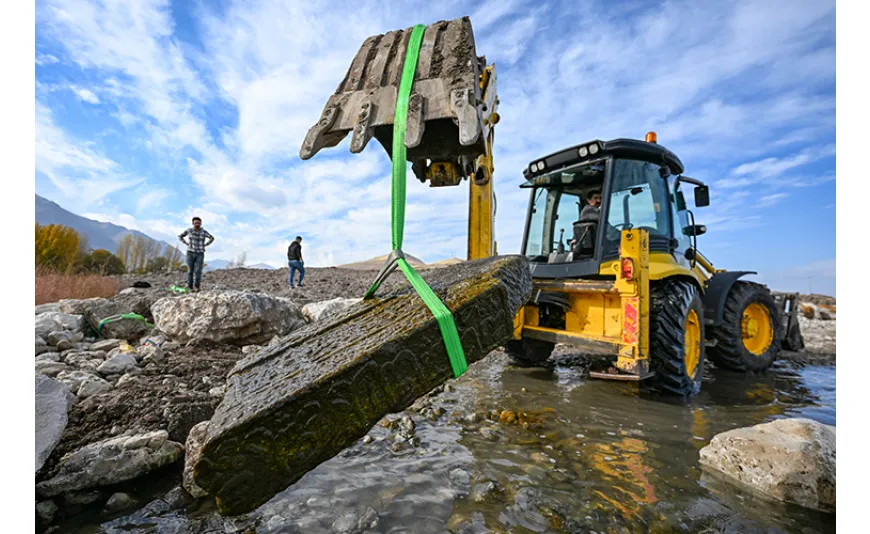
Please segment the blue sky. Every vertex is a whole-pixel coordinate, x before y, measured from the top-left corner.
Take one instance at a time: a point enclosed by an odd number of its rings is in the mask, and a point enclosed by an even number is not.
[[[773,288],[835,293],[835,6],[833,1],[623,2],[523,2],[515,0],[415,2],[247,2],[38,0],[36,6],[36,192],[81,215],[121,224],[171,242],[194,214],[217,238],[209,257],[230,259],[244,250],[250,263],[282,264],[289,239],[303,234],[307,265],[330,265],[365,259],[389,252],[389,160],[375,141],[357,157],[347,152],[348,140],[304,163],[297,157],[299,146],[367,35],[470,14],[479,52],[497,65],[501,120],[496,132],[497,239],[501,253],[519,252],[528,192],[518,190],[523,168],[537,156],[594,138],[641,137],[650,130],[682,159],[688,174],[710,183],[712,206],[696,210],[697,222],[709,225],[698,246],[719,268],[756,270]],[[411,178],[404,250],[429,262],[465,254],[467,188],[430,189]]]

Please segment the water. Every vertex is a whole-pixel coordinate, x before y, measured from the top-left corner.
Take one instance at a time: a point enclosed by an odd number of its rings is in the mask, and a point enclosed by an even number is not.
[[[697,452],[718,432],[786,417],[805,417],[836,425],[835,367],[796,367],[779,362],[771,372],[755,377],[716,370],[706,375],[701,394],[687,403],[645,393],[634,384],[586,379],[577,369],[557,366],[554,370],[514,368],[501,356],[495,356],[453,383],[455,390],[438,395],[432,404],[447,410],[435,423],[415,414],[419,447],[393,453],[393,432],[377,425],[370,433],[375,442],[357,444],[323,464],[247,517],[222,519],[207,502],[174,511],[161,500],[125,518],[80,528],[78,532],[212,533],[250,530],[259,534],[294,532],[348,532],[361,527],[373,532],[763,532],[834,532],[836,517],[766,501],[700,471]],[[485,421],[469,424],[462,417],[473,412],[485,414],[490,410],[524,412],[541,419],[539,428]]]

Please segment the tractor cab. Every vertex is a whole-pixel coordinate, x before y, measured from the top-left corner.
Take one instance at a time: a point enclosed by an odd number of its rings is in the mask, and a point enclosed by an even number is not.
[[[703,227],[695,226],[692,214],[688,209],[680,186],[687,182],[695,185],[695,204],[699,207],[709,204],[707,188],[697,180],[682,176],[683,166],[675,154],[655,142],[655,133],[649,133],[646,141],[619,139],[604,142],[597,140],[568,148],[532,162],[524,172],[525,182],[521,187],[531,189],[522,252],[531,260],[533,276],[537,278],[574,278],[598,275],[601,263],[618,258],[622,230],[642,228],[649,232],[650,251],[671,253],[678,262],[687,266],[693,263],[694,238],[704,232]]]

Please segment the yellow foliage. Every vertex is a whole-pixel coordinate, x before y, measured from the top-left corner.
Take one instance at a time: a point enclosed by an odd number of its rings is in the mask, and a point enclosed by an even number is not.
[[[69,270],[75,266],[80,252],[80,244],[84,241],[74,229],[60,225],[53,224],[44,226],[36,223],[35,232],[35,262],[37,266],[47,267],[60,270]]]

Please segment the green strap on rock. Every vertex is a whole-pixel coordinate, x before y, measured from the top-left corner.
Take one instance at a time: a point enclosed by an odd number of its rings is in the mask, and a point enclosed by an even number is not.
[[[142,321],[149,328],[153,327],[142,315],[134,313],[125,313],[108,317],[100,320],[97,326],[97,332],[100,333],[104,325],[114,322],[126,319],[130,319]]]
[[[385,278],[398,266],[435,317],[442,335],[454,375],[457,378],[469,369],[467,363],[452,313],[405,259],[401,251],[403,239],[406,196],[406,172],[407,168],[405,139],[408,105],[421,43],[425,29],[425,25],[416,25],[413,29],[410,37],[397,99],[394,123],[392,155],[392,244],[394,251],[375,281],[364,295],[364,299],[371,298]]]

